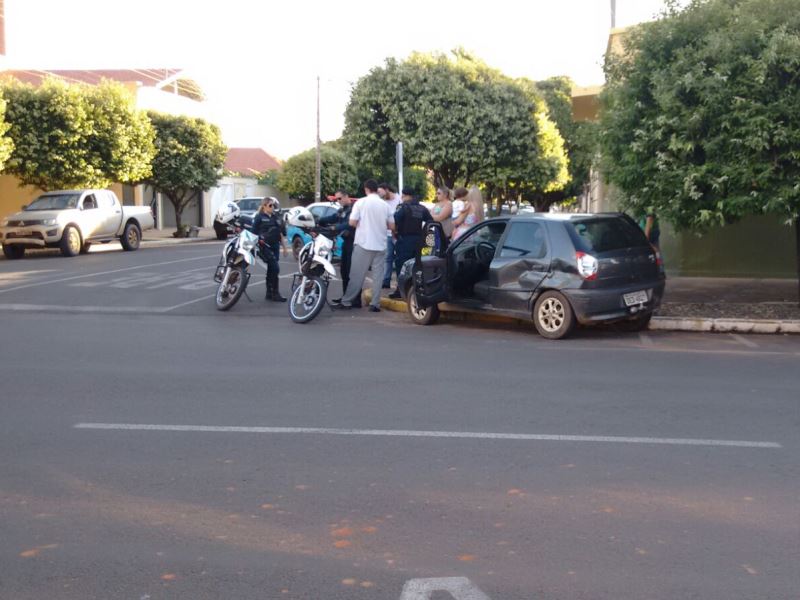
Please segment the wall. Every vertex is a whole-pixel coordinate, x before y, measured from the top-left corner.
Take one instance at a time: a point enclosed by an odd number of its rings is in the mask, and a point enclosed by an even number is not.
[[[714,229],[702,237],[689,233],[675,233],[669,225],[662,224],[661,248],[668,275],[729,277],[777,278],[797,278],[797,271],[794,226],[785,226],[778,217],[762,216],[750,216],[735,224]]]
[[[19,187],[19,181],[16,177],[8,175],[2,175],[0,178],[0,218],[10,215],[19,211],[22,205],[26,205],[43,193],[40,189],[31,186]]]

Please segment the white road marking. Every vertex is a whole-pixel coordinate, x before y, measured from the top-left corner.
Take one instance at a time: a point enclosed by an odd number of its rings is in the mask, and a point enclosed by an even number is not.
[[[64,312],[75,313],[101,313],[110,314],[152,312],[159,312],[159,309],[154,309],[144,306],[140,307],[132,306],[85,306],[49,305],[27,304],[0,304],[0,311],[14,311],[37,312],[60,313]]]
[[[4,289],[0,289],[0,293],[2,293],[35,287],[80,279],[128,271],[165,265],[217,257],[219,255],[214,255],[202,256],[191,258],[168,261],[157,263],[153,263],[106,271],[79,275],[63,278],[27,284]]]
[[[442,578],[413,579],[406,582],[399,600],[430,600],[434,592],[441,591],[447,592],[456,600],[490,600],[488,596],[483,592],[468,579],[464,577],[448,577]]]
[[[192,300],[175,305],[170,307],[159,309],[157,312],[166,313],[179,308],[192,304],[213,298],[217,295],[215,294],[205,296]]]
[[[291,427],[216,426],[106,423],[77,423],[73,427],[77,429],[162,431],[239,433],[294,434],[310,434],[356,436],[403,437],[510,440],[525,441],[594,442],[702,446],[725,446],[755,448],[782,448],[781,444],[774,442],[744,441],[707,439],[600,436],[545,434],[528,434],[407,430],[352,429]]]
[[[750,340],[739,334],[731,333],[730,336],[735,340],[745,346],[751,348],[759,348],[758,344]]]

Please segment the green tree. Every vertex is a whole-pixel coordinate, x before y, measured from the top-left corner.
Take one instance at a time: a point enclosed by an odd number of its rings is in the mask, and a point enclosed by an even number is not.
[[[692,0],[684,10],[669,1],[661,20],[635,28],[628,37],[624,55],[607,57],[605,68],[608,83],[601,97],[600,137],[604,171],[621,192],[623,206],[637,213],[653,210],[679,228],[704,231],[713,226],[728,224],[748,214],[775,214],[798,226],[798,255],[800,250],[800,12],[797,0]]]
[[[156,133],[155,141],[156,153],[152,166],[152,174],[146,182],[168,198],[174,207],[178,232],[182,229],[181,215],[183,211],[198,192],[207,190],[217,183],[222,171],[228,149],[222,141],[219,128],[201,119],[150,112],[149,116]]]
[[[2,172],[14,148],[14,144],[11,138],[6,135],[10,127],[5,118],[7,103],[4,98],[0,94],[0,172]]]
[[[33,185],[45,190],[78,187],[106,187],[114,182],[137,182],[148,174],[154,151],[154,132],[145,114],[135,109],[133,98],[119,84],[105,83],[98,86],[71,85],[56,79],[47,79],[39,88],[15,82],[7,82],[3,89],[8,103],[6,115],[9,126],[8,135],[14,142],[14,150],[7,164],[7,172],[17,176],[23,185]]]
[[[335,144],[327,143],[322,145],[320,150],[321,164],[321,184],[323,198],[341,188],[356,193],[360,185],[355,164],[351,157]],[[289,195],[305,203],[314,202],[315,189],[316,150],[312,148],[292,157],[287,160],[277,178],[277,188]]]
[[[567,77],[560,76],[537,82],[536,87],[543,96],[547,106],[549,116],[556,126],[564,142],[564,147],[568,160],[568,182],[563,186],[553,186],[547,190],[536,190],[532,195],[531,201],[538,210],[546,211],[552,204],[560,204],[574,199],[583,192],[590,179],[590,172],[597,152],[596,143],[596,124],[591,122],[577,122],[573,120],[572,107],[572,95],[573,81]]]
[[[518,167],[537,155],[537,129],[536,108],[527,93],[515,82],[461,50],[455,50],[452,57],[415,53],[404,62],[388,59],[384,67],[374,69],[355,85],[345,115],[345,140],[360,165],[369,169],[393,163],[396,141],[403,141],[407,164],[431,170],[436,184],[443,183],[451,187],[457,182],[468,184],[476,182],[502,168]]]

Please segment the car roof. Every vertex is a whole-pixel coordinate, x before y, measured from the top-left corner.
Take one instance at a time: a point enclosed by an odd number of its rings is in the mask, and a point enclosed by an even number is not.
[[[521,220],[539,220],[562,221],[578,221],[586,219],[607,218],[617,218],[623,215],[623,213],[615,212],[608,212],[604,213],[533,213],[521,215],[516,215],[507,217],[514,221]]]

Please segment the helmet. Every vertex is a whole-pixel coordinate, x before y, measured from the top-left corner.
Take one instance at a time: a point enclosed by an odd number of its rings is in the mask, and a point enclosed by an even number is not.
[[[266,200],[269,200],[272,204],[274,208],[275,212],[277,212],[281,210],[280,202],[277,198],[273,197],[267,197]]]
[[[223,202],[223,203],[217,211],[216,220],[224,224],[231,222],[240,216],[240,208],[235,202],[231,201]]]
[[[307,228],[314,227],[315,223],[314,217],[309,210],[304,207],[293,207],[286,213],[286,224],[292,226],[303,228]]]

